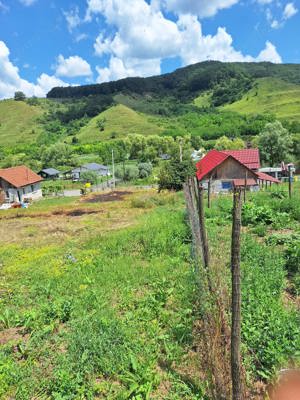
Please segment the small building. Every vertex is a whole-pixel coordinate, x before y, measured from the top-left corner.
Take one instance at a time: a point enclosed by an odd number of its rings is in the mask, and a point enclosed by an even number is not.
[[[210,181],[210,190],[213,192],[226,192],[233,189],[236,186],[240,186],[242,183],[252,190],[258,189],[258,179],[256,173],[244,164],[231,155],[217,150],[211,150],[196,164],[197,170],[196,174],[199,181],[200,181],[206,186]]]
[[[44,169],[37,173],[43,178],[46,179],[58,179],[61,172],[56,169],[52,168],[47,168],[45,169]]]
[[[289,176],[289,165],[290,167],[292,176],[294,175],[295,171],[295,169],[294,164],[290,164],[286,165],[283,163],[282,164],[280,167],[264,167],[259,169],[259,171],[282,181],[287,180]]]
[[[13,202],[22,202],[28,200],[34,200],[42,198],[41,181],[44,179],[41,177],[26,166],[18,166],[14,167],[5,169],[0,169],[0,190],[2,190],[4,194],[4,201],[12,203]]]
[[[225,192],[231,190],[235,187],[246,187],[250,190],[259,190],[259,185],[276,183],[280,183],[279,180],[266,174],[259,172],[260,164],[259,149],[246,149],[244,150],[228,150],[222,151],[212,150],[205,155],[196,165],[197,169],[196,173],[198,180],[202,182],[206,187],[210,181],[210,190],[214,192]]]
[[[90,171],[99,175],[100,176],[111,176],[110,172],[109,167],[96,163],[89,163],[74,169],[66,173],[70,174],[72,179],[75,180],[80,180],[80,177],[83,171],[84,172]]]
[[[260,157],[259,150],[254,148],[250,149],[232,150],[226,150],[220,151],[223,153],[229,155],[233,157],[248,168],[252,170],[253,171],[257,171],[259,170],[261,165],[260,161]]]

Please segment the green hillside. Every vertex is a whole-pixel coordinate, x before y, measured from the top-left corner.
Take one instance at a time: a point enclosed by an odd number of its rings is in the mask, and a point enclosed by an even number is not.
[[[226,105],[222,107],[223,110],[227,110],[250,114],[261,113],[270,113],[275,114],[277,118],[284,119],[295,120],[300,121],[300,85],[293,84],[276,78],[261,78],[255,82],[253,88],[242,97],[242,99],[231,104]]]
[[[162,133],[163,128],[155,124],[155,118],[137,112],[123,105],[119,104],[112,107],[101,113],[97,116],[91,119],[87,125],[82,128],[77,136],[80,143],[91,143],[105,140],[113,138],[120,138],[125,137],[129,134],[141,134],[148,135],[153,134],[153,135]],[[99,126],[102,122],[102,132]]]
[[[1,146],[12,146],[18,144],[33,143],[39,134],[41,129],[36,121],[43,113],[41,106],[31,106],[22,101],[5,100],[0,102],[0,140]]]

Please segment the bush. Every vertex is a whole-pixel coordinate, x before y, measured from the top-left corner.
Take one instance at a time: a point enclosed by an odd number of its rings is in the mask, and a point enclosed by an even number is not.
[[[243,205],[242,212],[242,219],[243,225],[254,225],[260,223],[266,224],[268,225],[272,224],[273,221],[274,223],[274,214],[270,208],[265,206],[258,206],[252,203],[247,203]]]
[[[139,165],[138,163],[139,177],[139,178],[143,179],[149,177],[151,175],[152,171],[152,164],[150,163],[140,163]]]
[[[99,176],[96,172],[92,171],[85,171],[80,174],[80,180],[85,183],[97,184],[96,183],[98,182],[100,177]]]
[[[126,166],[125,169],[118,167],[120,168],[117,168],[115,173],[117,178],[121,179],[125,182],[133,181],[139,178],[139,171],[137,167],[133,165],[130,166]]]
[[[164,163],[159,173],[159,191],[166,189],[169,190],[173,190],[178,191],[182,190],[183,184],[189,176],[195,176],[196,170],[195,164],[190,160],[185,161],[181,162],[177,159]]]
[[[267,230],[266,226],[262,224],[258,225],[252,229],[252,232],[260,237],[262,237],[266,236]]]

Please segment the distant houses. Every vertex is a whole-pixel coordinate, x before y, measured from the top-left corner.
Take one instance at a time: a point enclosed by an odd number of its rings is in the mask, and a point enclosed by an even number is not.
[[[259,149],[246,149],[242,150],[228,150],[222,151],[212,150],[207,153],[196,165],[197,170],[196,174],[199,181],[200,181],[205,185],[210,185],[210,190],[213,192],[225,192],[231,190],[235,187],[246,187],[251,190],[258,190],[260,184],[266,183],[264,184],[281,183],[278,179],[259,171],[260,165]]]
[[[37,173],[44,179],[58,179],[60,175],[60,171],[56,170],[58,169],[51,168],[47,168],[42,170],[41,171]]]
[[[19,166],[17,167],[8,168],[4,169],[0,169],[0,187],[2,202],[12,203],[17,202],[21,203],[27,200],[36,200],[42,198],[41,181],[44,179],[26,166]]]
[[[93,172],[102,177],[105,176],[111,176],[109,167],[106,166],[101,164],[95,163],[89,163],[74,169],[65,173],[66,175],[71,177],[73,181],[80,180],[81,176],[82,173],[85,172],[90,171],[88,172]]]

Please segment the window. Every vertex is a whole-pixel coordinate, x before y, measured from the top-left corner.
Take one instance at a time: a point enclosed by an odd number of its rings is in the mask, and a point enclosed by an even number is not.
[[[31,185],[31,192],[34,192],[34,185]]]
[[[230,190],[232,186],[231,181],[222,181],[222,189],[229,190]]]

